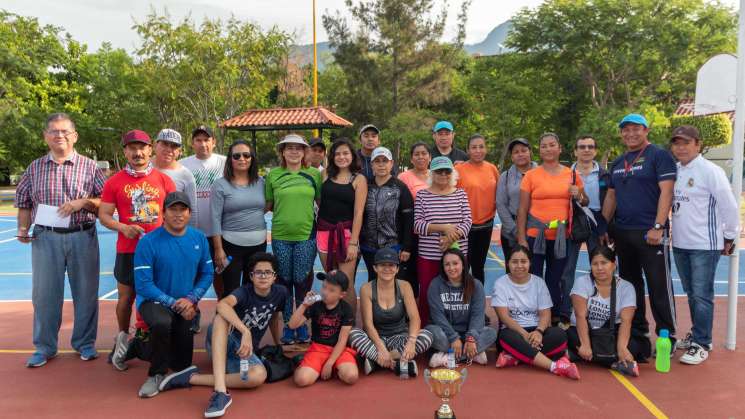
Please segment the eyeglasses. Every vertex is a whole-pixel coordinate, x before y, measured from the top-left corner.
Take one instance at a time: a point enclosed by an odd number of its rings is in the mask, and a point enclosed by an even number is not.
[[[61,130],[47,130],[46,133],[52,137],[62,136],[66,138],[71,135],[75,133],[77,131]]]
[[[575,147],[579,150],[592,150],[596,148],[596,146],[594,145],[578,145]]]
[[[241,157],[242,157],[247,160],[250,160],[252,157],[250,152],[244,152],[240,153],[234,153],[231,155],[232,159],[237,161],[241,159]]]
[[[272,277],[274,276],[276,272],[271,270],[267,270],[265,271],[255,271],[251,272],[251,277],[266,278]]]

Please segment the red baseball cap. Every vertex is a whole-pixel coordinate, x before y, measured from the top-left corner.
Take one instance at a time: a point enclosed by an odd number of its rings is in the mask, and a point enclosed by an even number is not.
[[[123,147],[131,143],[139,142],[147,145],[151,145],[151,139],[149,135],[145,132],[141,130],[132,130],[123,135],[121,143]]]

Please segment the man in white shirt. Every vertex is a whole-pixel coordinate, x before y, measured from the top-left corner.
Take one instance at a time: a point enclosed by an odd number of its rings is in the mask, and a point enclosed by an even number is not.
[[[712,348],[712,331],[714,304],[714,281],[717,264],[721,255],[730,256],[734,250],[734,241],[739,231],[739,213],[731,187],[722,169],[701,156],[701,139],[698,130],[692,126],[681,126],[674,129],[670,142],[673,155],[678,161],[678,173],[674,188],[672,228],[674,259],[687,297],[693,326],[685,339],[678,341],[677,348],[687,350],[679,361],[686,364],[696,365],[706,360]]]
[[[225,156],[213,153],[216,143],[210,128],[202,124],[192,131],[191,145],[195,154],[180,160],[181,164],[193,173],[196,184],[196,221],[195,226],[207,236],[211,254],[214,258],[214,251],[211,238],[214,235],[212,231],[212,220],[210,206],[211,188],[215,180],[222,177],[226,160]],[[219,274],[215,274],[213,285],[218,296],[222,294],[222,279]]]

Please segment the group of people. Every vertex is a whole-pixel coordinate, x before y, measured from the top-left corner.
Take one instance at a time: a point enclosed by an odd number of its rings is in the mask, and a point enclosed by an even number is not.
[[[255,352],[268,329],[275,344],[311,343],[293,376],[299,387],[335,375],[348,385],[358,381],[358,359],[366,375],[381,368],[417,376],[415,357],[431,349],[430,366],[447,366],[451,351],[457,362],[487,364],[486,350],[497,342],[497,368],[524,363],[578,380],[577,360],[592,361],[635,377],[638,364],[652,355],[646,311],[645,282],[658,336],[665,328],[686,365],[702,363],[711,351],[715,271],[720,255],[730,255],[739,230],[739,212],[723,170],[701,156],[702,138],[693,126],[676,127],[669,142],[672,153],[648,142],[649,126],[643,115],[629,114],[618,125],[626,151],[605,169],[596,161],[598,142],[591,136],[580,136],[574,143],[575,164],[561,164],[562,143],[554,132],[537,138],[538,161],[533,160],[531,142],[519,137],[506,145],[512,164],[505,172],[487,161],[488,141],[482,134],[469,136],[466,151],[455,148],[453,124],[442,120],[433,126],[433,147],[423,141],[410,147],[410,169],[401,172],[390,150],[380,145],[380,129],[368,124],[359,129],[359,150],[349,139],[338,139],[329,146],[319,137],[308,142],[296,133],[283,136],[277,147],[280,165],[260,177],[256,151],[246,140],[232,142],[225,157],[214,153],[216,142],[209,128],[201,125],[191,132],[192,156],[179,160],[184,145],[180,132],[162,129],[154,141],[140,129],[125,133],[121,143],[128,164],[107,180],[92,160],[75,152],[76,126],[68,115],[57,113],[48,117],[43,134],[50,153],[32,162],[17,185],[18,240],[32,245],[34,352],[26,366],[39,368],[56,355],[66,272],[76,311],[71,345],[85,362],[96,358],[99,261],[96,221],[118,233],[114,271],[118,296],[116,313],[119,331],[109,360],[117,370],[127,370],[127,360],[137,355],[150,361],[148,377],[138,393],[143,398],[174,388],[201,385],[215,388],[204,416],[222,416],[232,401],[227,388],[250,388],[264,383],[268,372]],[[213,374],[201,374],[192,363],[194,333],[200,333],[200,301],[211,285],[218,296],[217,312],[206,333]],[[678,340],[669,255],[671,248],[689,301],[693,328]],[[485,290],[486,264],[498,215],[506,274],[496,279],[493,289]],[[53,207],[65,227],[34,222],[41,205]],[[590,272],[574,280],[581,246],[587,248]],[[321,295],[311,291],[316,255],[323,266]],[[368,279],[356,296],[355,280],[360,258],[366,264]],[[498,318],[498,326],[488,324],[486,295]],[[577,233],[578,219],[583,216],[590,231],[580,239]],[[131,305],[135,304],[135,338],[130,337]],[[149,343],[133,356],[135,342]],[[358,302],[362,328],[355,327]],[[273,213],[269,230],[266,212]]]

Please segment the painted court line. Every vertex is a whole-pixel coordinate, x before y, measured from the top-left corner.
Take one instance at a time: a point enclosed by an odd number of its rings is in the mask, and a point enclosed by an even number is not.
[[[668,416],[666,415],[650,400],[640,391],[625,377],[621,374],[613,370],[609,370],[612,375],[657,419],[668,419]]]
[[[113,290],[100,297],[99,300],[104,300],[112,296],[117,293],[118,293],[118,289],[113,289]]]
[[[489,249],[488,252],[490,258],[496,261],[503,267],[505,267],[505,262],[496,255],[493,250]]]

